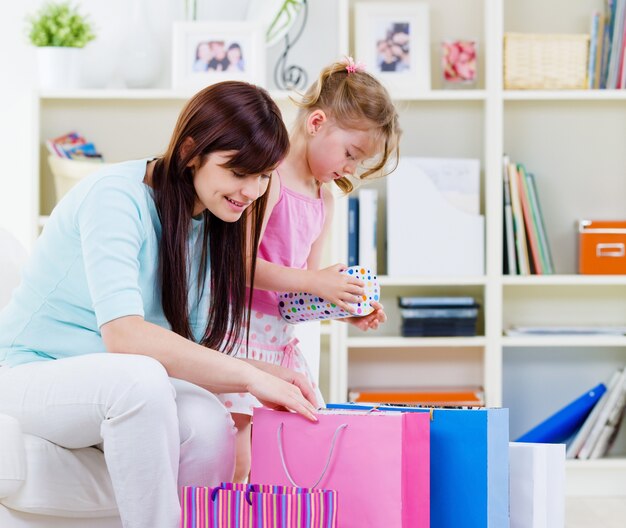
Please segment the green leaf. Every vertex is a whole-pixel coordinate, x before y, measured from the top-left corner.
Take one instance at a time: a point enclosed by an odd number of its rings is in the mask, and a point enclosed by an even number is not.
[[[67,47],[83,47],[96,38],[92,26],[87,17],[80,14],[77,7],[73,6],[68,2],[52,3],[44,5],[36,14],[27,17],[28,31],[28,36],[32,44],[38,47],[50,46]]]

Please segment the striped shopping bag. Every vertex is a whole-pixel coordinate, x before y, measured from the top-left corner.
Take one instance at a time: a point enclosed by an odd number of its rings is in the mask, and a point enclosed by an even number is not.
[[[337,528],[337,491],[272,485],[222,483],[219,488],[202,487],[184,487],[182,491],[182,507],[181,528]]]

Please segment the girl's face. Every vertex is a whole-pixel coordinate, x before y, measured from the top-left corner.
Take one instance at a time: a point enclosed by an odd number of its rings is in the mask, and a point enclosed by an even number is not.
[[[340,127],[332,120],[325,117],[318,122],[310,119],[306,125],[310,127],[309,134],[309,140],[307,146],[307,161],[312,175],[321,183],[326,183],[350,175],[354,175],[357,168],[365,161],[371,158],[381,149],[375,135],[371,130],[351,129],[345,129]]]
[[[210,154],[204,164],[196,168],[193,179],[194,186],[196,193],[196,200],[192,216],[196,216],[207,209],[216,216],[226,222],[236,222],[245,210],[250,205],[267,190],[270,177],[270,172],[252,175],[237,175],[234,170],[222,166],[230,160],[237,151],[218,151]],[[192,163],[198,164],[198,157]]]

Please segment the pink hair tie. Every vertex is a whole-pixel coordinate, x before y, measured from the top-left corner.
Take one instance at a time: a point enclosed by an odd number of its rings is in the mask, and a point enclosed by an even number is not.
[[[346,57],[345,61],[347,73],[350,74],[358,72],[364,72],[365,70],[365,64],[361,62],[355,62],[353,58],[351,57]]]

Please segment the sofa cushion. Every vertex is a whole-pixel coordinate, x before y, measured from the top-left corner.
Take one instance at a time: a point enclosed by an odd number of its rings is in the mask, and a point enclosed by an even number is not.
[[[94,447],[78,449],[66,449],[33,435],[24,435],[24,440],[26,455],[26,478],[24,483],[16,493],[0,500],[4,506],[18,511],[56,516],[75,517],[109,517],[118,515],[113,489],[102,452]]]

